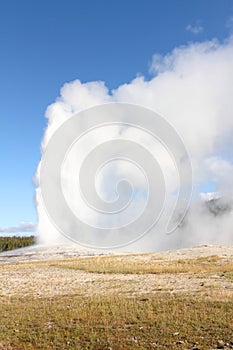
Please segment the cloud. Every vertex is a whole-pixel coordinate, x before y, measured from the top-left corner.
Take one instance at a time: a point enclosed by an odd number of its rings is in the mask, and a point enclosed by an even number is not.
[[[36,232],[37,228],[37,225],[33,223],[29,222],[22,222],[18,225],[20,226],[6,227],[0,227],[0,233],[21,233],[32,232]]]
[[[231,33],[232,33],[233,29],[233,16],[232,16],[227,20],[226,25],[227,29],[228,28]]]
[[[150,71],[153,75],[150,80],[146,80],[143,76],[137,77],[129,83],[122,84],[114,90],[110,92],[103,81],[83,83],[78,80],[64,84],[57,100],[47,108],[46,115],[48,119],[48,126],[42,144],[44,150],[49,140],[60,125],[75,113],[92,106],[108,102],[125,102],[144,106],[160,113],[176,130],[183,140],[188,150],[192,160],[194,180],[194,200],[198,200],[205,184],[212,181],[216,184],[216,192],[226,194],[227,191],[232,200],[233,192],[233,158],[231,152],[233,144],[232,138],[233,126],[233,37],[229,37],[223,43],[215,39],[198,43],[193,43],[176,48],[171,52],[165,55],[155,54],[152,59]],[[233,215],[212,218],[199,204],[192,204],[191,213],[186,225],[171,236],[166,236],[159,227],[132,248],[136,250],[160,250],[207,243],[232,243],[233,239],[231,229],[233,222]],[[37,191],[38,228],[41,240],[46,242],[59,239],[60,234],[48,218],[40,197],[40,187]],[[139,138],[152,152],[157,148],[150,139],[146,140],[141,136],[136,135],[132,128],[123,131],[124,136],[131,138]],[[174,172],[171,166],[164,161],[167,172],[170,188],[174,189]],[[107,133],[94,136],[90,142],[94,144],[100,138],[106,141]],[[72,203],[73,193],[67,192],[70,197]],[[80,152],[84,152],[86,147],[80,147]],[[102,188],[103,193],[106,189],[103,181]],[[120,130],[115,129],[115,133],[120,135]],[[115,169],[115,174],[120,169]]]
[[[188,31],[196,35],[201,33],[205,30],[204,29],[201,25],[192,25],[190,24],[186,26],[186,31]]]

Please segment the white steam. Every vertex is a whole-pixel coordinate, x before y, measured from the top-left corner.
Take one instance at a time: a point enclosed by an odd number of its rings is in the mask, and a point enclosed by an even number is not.
[[[233,38],[231,37],[222,44],[216,40],[192,44],[174,49],[170,54],[163,56],[157,54],[153,56],[150,71],[153,75],[151,79],[146,81],[144,77],[138,77],[128,84],[123,84],[113,91],[109,92],[104,82],[96,82],[82,83],[78,80],[66,84],[62,87],[60,97],[51,105],[47,109],[48,126],[42,144],[42,151],[44,151],[49,140],[60,125],[75,113],[93,106],[109,102],[124,102],[137,104],[154,110],[164,117],[176,130],[181,137],[190,155],[193,167],[194,185],[193,201],[189,212],[180,228],[171,235],[166,235],[158,226],[147,235],[125,250],[161,250],[201,244],[233,244],[233,211],[227,210],[219,215],[213,215],[203,203],[201,192],[209,192],[208,186],[211,182],[214,188],[210,191],[215,191],[230,204],[233,198],[233,63]],[[170,193],[176,189],[178,181],[173,167],[162,150],[149,138],[145,138],[130,128],[122,130],[118,127],[107,131],[101,131],[97,134],[93,133],[91,142],[83,140],[83,145],[77,149],[81,157],[85,155],[86,149],[106,140],[115,135],[122,135],[127,139],[141,139],[144,146],[155,152],[161,163]],[[40,188],[37,188],[38,229],[41,242],[55,242],[65,240],[50,221],[42,205],[40,195]],[[69,187],[70,181],[66,181],[72,167],[68,158],[63,178],[66,196],[69,198],[74,210],[83,211],[75,199],[73,190]],[[99,178],[97,184],[101,196],[108,200],[108,190],[109,182],[105,182]],[[109,169],[108,174],[124,173],[128,168],[120,162],[114,169]],[[140,207],[142,198],[138,197],[138,204]],[[138,187],[141,187],[140,178],[138,178]],[[82,215],[91,216],[84,211]]]

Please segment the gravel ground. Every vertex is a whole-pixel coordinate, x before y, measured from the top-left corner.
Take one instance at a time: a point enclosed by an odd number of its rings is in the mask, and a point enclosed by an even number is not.
[[[53,260],[86,256],[94,256],[105,255],[120,254],[118,251],[96,250],[85,248],[76,244],[66,244],[62,245],[53,245],[49,246],[37,245],[6,252],[0,253],[0,264],[5,264],[23,262],[28,262],[48,260]],[[233,246],[206,245],[204,246],[189,248],[160,252],[144,254],[143,255],[145,259],[152,257],[160,259],[169,259],[173,260],[180,259],[190,259],[200,257],[215,255],[222,257],[233,257]],[[138,254],[139,258],[143,254]],[[129,253],[122,253],[126,255]]]
[[[0,254],[0,260],[2,265],[0,267],[0,298],[8,298],[15,295],[19,296],[52,297],[59,295],[73,294],[83,296],[114,293],[122,293],[131,297],[135,295],[144,295],[154,293],[188,293],[198,296],[203,296],[209,298],[216,298],[216,300],[228,299],[233,297],[233,281],[225,278],[219,274],[166,273],[158,274],[131,274],[109,273],[101,274],[88,272],[72,269],[66,269],[61,266],[61,259],[67,259],[69,262],[69,258],[91,256],[104,254],[104,252],[87,250],[83,248],[80,249],[76,246],[54,246],[46,247],[36,246],[31,248],[27,248]],[[228,262],[233,262],[233,247],[213,246],[202,246],[197,247],[159,253],[127,255],[127,254],[122,255],[122,259],[127,259],[132,262],[138,260],[145,262],[149,259],[158,260],[164,262],[180,259],[190,259],[208,256],[216,255],[222,258],[222,261]]]

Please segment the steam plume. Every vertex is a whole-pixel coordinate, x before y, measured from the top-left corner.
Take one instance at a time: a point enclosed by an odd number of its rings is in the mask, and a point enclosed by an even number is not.
[[[194,187],[193,198],[190,210],[183,223],[176,232],[168,236],[158,227],[127,249],[136,250],[161,250],[201,244],[233,244],[233,213],[231,206],[233,191],[233,137],[233,38],[231,37],[221,43],[215,40],[175,48],[172,52],[164,56],[155,54],[152,59],[150,70],[152,76],[150,80],[146,80],[143,76],[135,78],[132,82],[122,85],[110,92],[104,82],[96,82],[82,83],[78,80],[65,84],[61,89],[61,93],[56,102],[48,107],[46,113],[48,120],[48,125],[42,144],[43,153],[51,137],[58,128],[75,113],[93,106],[108,102],[124,102],[137,104],[159,112],[178,132],[187,148],[192,161],[194,180]],[[65,240],[50,221],[42,205],[40,195],[40,188],[37,188],[38,229],[41,242],[55,242]],[[204,202],[202,193],[210,191],[217,193],[229,210],[225,210],[219,215],[214,215]],[[160,157],[167,174],[167,182],[171,192],[175,190],[177,185],[173,169],[161,153]],[[125,130],[115,129],[116,134],[124,133],[129,138],[135,138],[135,131],[129,128]],[[106,194],[109,184],[102,181],[99,191]],[[107,135],[103,134],[96,136],[97,141],[100,137],[104,141]],[[67,194],[72,202],[73,192],[68,190]],[[147,139],[148,147],[155,148]],[[122,165],[118,165],[115,170],[120,171]],[[115,173],[109,169],[109,174]]]

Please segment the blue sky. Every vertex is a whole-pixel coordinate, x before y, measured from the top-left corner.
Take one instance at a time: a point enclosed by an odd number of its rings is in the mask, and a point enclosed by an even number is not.
[[[167,0],[123,0],[113,1],[109,0],[89,1],[67,0],[66,2],[58,0],[40,1],[35,0],[25,1],[0,0],[0,85],[1,93],[0,114],[1,126],[0,149],[1,158],[0,189],[0,227],[16,226],[21,222],[36,222],[36,213],[33,201],[34,195],[33,176],[40,158],[40,144],[46,124],[44,114],[47,106],[55,100],[62,85],[66,82],[79,79],[83,82],[103,79],[111,90],[121,84],[132,80],[139,73],[149,78],[148,69],[153,53],[165,54],[174,48],[192,41],[202,41],[215,37],[222,40],[229,35],[228,21],[233,15],[233,0],[207,0],[203,1]]]

